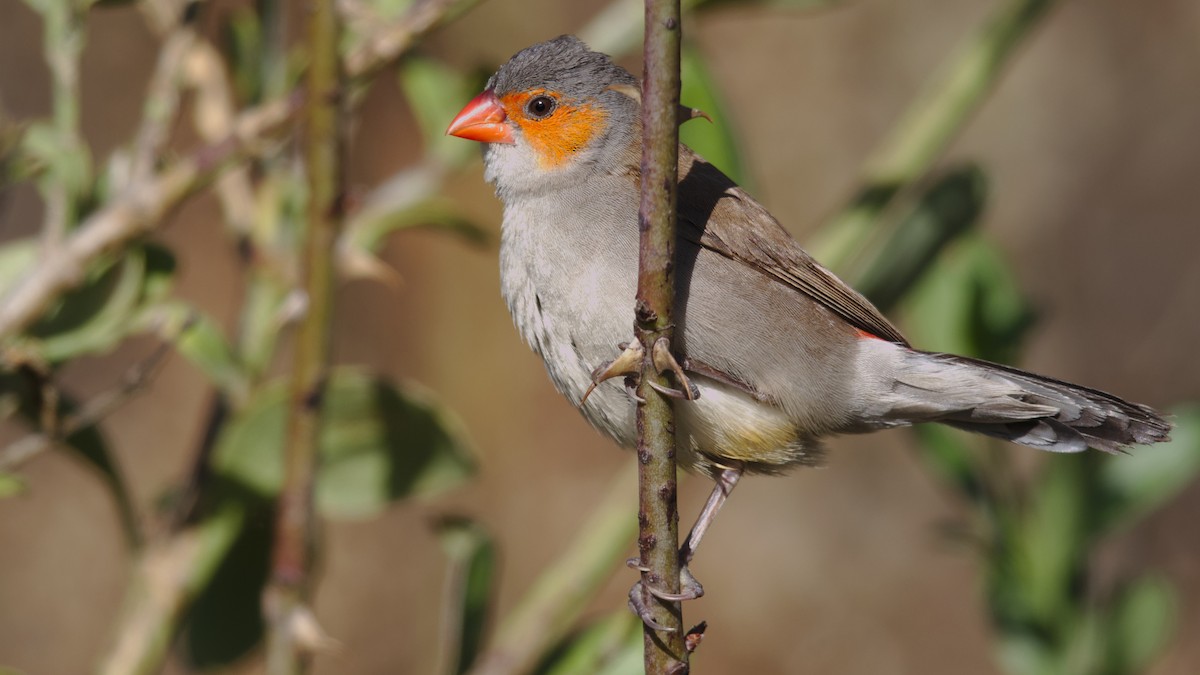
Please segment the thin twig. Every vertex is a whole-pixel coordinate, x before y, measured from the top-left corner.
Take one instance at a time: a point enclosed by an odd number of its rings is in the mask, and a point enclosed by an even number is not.
[[[133,144],[133,151],[128,176],[129,184],[144,182],[152,178],[169,139],[172,123],[176,117],[181,99],[181,75],[187,54],[197,39],[191,27],[181,27],[169,34],[160,48],[159,57],[145,96],[142,121]]]
[[[412,5],[402,19],[380,30],[363,40],[362,44],[345,58],[345,69],[348,77],[355,80],[369,78],[393,60],[397,55],[408,51],[418,38],[439,25],[444,21],[459,15],[477,4],[481,0],[420,0]]]
[[[310,653],[318,645],[306,644],[301,628],[313,626],[312,615],[306,605],[310,591],[313,541],[315,529],[313,495],[317,444],[324,392],[329,367],[334,287],[334,249],[343,219],[343,180],[342,75],[337,50],[341,33],[334,0],[316,0],[310,7],[308,45],[312,58],[307,75],[307,89],[311,94],[306,101],[304,135],[308,193],[308,226],[305,235],[302,275],[307,299],[307,310],[301,321],[291,375],[289,411],[285,439],[285,474],[277,509],[271,576],[265,595],[268,625],[267,672],[271,675],[289,675],[306,672]]]
[[[645,352],[637,394],[644,402],[637,406],[639,477],[639,553],[643,570],[641,584],[634,592],[641,592],[647,617],[664,629],[656,630],[648,621],[644,623],[645,673],[679,673],[687,671],[688,655],[685,649],[681,602],[662,601],[646,591],[650,586],[676,595],[680,589],[680,562],[678,552],[677,471],[675,459],[674,409],[671,402],[650,385],[669,385],[654,365],[656,344],[663,340],[670,346],[673,333],[674,265],[678,145],[678,114],[680,83],[680,0],[645,0],[645,60],[642,94],[642,138],[639,272],[635,308],[635,333]]]

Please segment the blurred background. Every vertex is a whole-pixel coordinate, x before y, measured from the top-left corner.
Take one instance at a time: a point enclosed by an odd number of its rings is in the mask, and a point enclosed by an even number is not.
[[[975,163],[987,178],[987,203],[976,227],[1005,263],[1034,318],[1013,358],[1022,367],[1162,408],[1200,399],[1200,264],[1200,4],[1189,0],[1057,2],[1025,37],[996,85],[937,164]],[[387,238],[376,253],[400,278],[387,284],[361,277],[342,284],[336,298],[335,361],[420,383],[460,417],[478,461],[471,480],[432,498],[396,503],[370,518],[324,520],[314,608],[322,627],[343,646],[316,659],[317,673],[437,673],[448,564],[431,523],[446,512],[470,517],[490,533],[497,551],[490,625],[506,615],[578,532],[631,457],[595,432],[554,392],[540,362],[519,340],[499,294],[496,254],[501,210],[474,156],[441,184],[463,218],[487,234],[482,241],[419,227]],[[692,665],[702,673],[1001,673],[987,566],[965,536],[947,536],[975,519],[973,503],[926,464],[911,430],[834,440],[826,468],[744,481],[712,530],[692,568],[709,594],[685,606],[685,621],[707,620],[710,629]],[[994,0],[848,0],[813,9],[725,1],[689,15],[684,26],[721,103],[713,124],[737,144],[740,179],[803,242],[856,195],[863,164],[939,67],[1005,3]],[[69,452],[53,450],[20,465],[21,493],[0,502],[0,664],[29,674],[86,673],[108,647],[131,577],[131,559],[109,489],[93,469]],[[1151,574],[1167,584],[1173,626],[1144,671],[1160,675],[1193,673],[1199,663],[1200,539],[1194,535],[1200,483],[1192,482],[1086,550],[1089,604],[1120,580]],[[99,427],[151,534],[156,509],[186,481],[209,420],[212,385],[200,368],[173,352],[154,376]],[[81,133],[97,166],[134,136],[161,42],[135,3],[110,3],[87,11],[81,67]],[[416,52],[462,73],[487,73],[526,45],[586,27],[610,3],[490,0],[431,33]],[[249,277],[212,192],[204,192],[169,215],[152,237],[175,255],[174,294],[234,332]],[[361,198],[431,153],[406,90],[389,71],[361,91],[349,145],[350,199]],[[43,24],[31,4],[0,0],[0,99],[11,121],[45,118],[52,110],[52,79],[43,59]],[[156,349],[157,339],[143,336],[63,363],[55,378],[78,401],[105,391]],[[36,234],[44,217],[43,198],[28,182],[6,188],[0,206],[0,244]],[[198,33],[221,47],[231,18],[254,4],[222,0],[199,4]],[[585,616],[601,616],[622,608],[634,574],[618,564]],[[711,486],[693,477],[681,487],[681,519],[690,523]],[[1051,459],[1011,445],[1011,471],[1032,475]],[[175,123],[170,147],[181,154],[199,143],[187,120]],[[916,311],[901,304],[889,314],[923,346]],[[223,672],[255,672],[262,664],[254,651],[221,665]],[[187,649],[178,645],[168,656],[165,673],[192,672]],[[30,428],[10,418],[0,430],[3,445],[22,438]],[[303,12],[290,5],[292,40],[301,39]],[[640,59],[635,48],[619,60],[638,74]],[[279,356],[270,370],[281,373],[289,360]]]

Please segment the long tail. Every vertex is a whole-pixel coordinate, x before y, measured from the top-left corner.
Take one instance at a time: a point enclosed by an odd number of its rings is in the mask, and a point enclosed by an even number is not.
[[[1167,440],[1171,425],[1156,411],[1144,405],[1129,402],[1107,393],[981,360],[947,354],[905,350],[905,365],[896,376],[894,390],[899,399],[891,414],[910,422],[933,421],[1044,450],[1058,452],[1080,452],[1090,447],[1115,454],[1132,444],[1150,444]]]

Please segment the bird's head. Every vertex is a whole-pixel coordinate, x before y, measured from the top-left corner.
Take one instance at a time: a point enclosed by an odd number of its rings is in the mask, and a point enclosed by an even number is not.
[[[638,136],[639,107],[635,96],[637,81],[629,72],[613,63],[607,55],[592,51],[574,36],[562,36],[519,51],[491,77],[485,90],[465,105],[446,130],[448,134],[485,143],[485,162],[487,177],[502,195],[576,182],[587,172],[613,165],[612,161]]]

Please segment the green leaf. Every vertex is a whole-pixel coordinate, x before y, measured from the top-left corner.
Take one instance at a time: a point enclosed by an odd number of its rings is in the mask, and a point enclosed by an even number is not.
[[[853,286],[884,311],[896,304],[913,286],[933,263],[948,244],[972,228],[977,222],[986,201],[986,177],[977,166],[966,166],[947,172],[922,194],[912,212],[884,236],[872,241],[865,251],[856,257],[858,271],[848,270],[849,278],[854,279]]]
[[[495,547],[490,537],[481,525],[468,519],[451,517],[443,519],[436,524],[436,534],[450,561],[448,592],[445,611],[447,619],[443,624],[450,633],[444,637],[447,667],[445,672],[459,674],[467,672],[475,662],[483,643],[484,631],[490,608],[496,564]]]
[[[464,163],[479,152],[474,144],[446,136],[445,129],[464,103],[476,95],[481,88],[481,78],[466,75],[437,60],[426,57],[413,56],[404,60],[398,70],[399,84],[412,110],[423,137],[427,153],[448,166]]]
[[[425,390],[411,383],[391,383],[354,370],[340,368],[331,375],[323,399],[316,492],[318,507],[326,517],[361,518],[380,512],[389,502],[408,497],[430,496],[456,486],[473,473],[475,460],[459,419],[434,401]],[[216,470],[266,497],[276,495],[283,481],[282,450],[287,407],[286,384],[279,381],[263,388],[240,415],[224,428],[213,458]]]
[[[1102,527],[1109,529],[1135,522],[1173,498],[1200,473],[1200,403],[1176,407],[1171,416],[1174,424],[1170,441],[1147,447],[1133,448],[1129,455],[1110,458],[1102,466],[1099,478],[1106,499],[1103,506]]]
[[[721,100],[717,84],[709,72],[700,51],[686,42],[681,52],[681,89],[680,100],[683,105],[702,111],[712,118],[712,122],[699,118],[683,124],[680,128],[680,140],[739,184],[749,188],[744,165],[738,149],[739,145],[733,134],[733,126],[726,108]]]
[[[237,360],[220,327],[208,315],[181,301],[162,302],[145,307],[136,319],[138,330],[152,331],[165,341],[173,343],[177,351],[202,372],[216,388],[232,400],[235,406],[240,406],[248,395],[250,385],[241,365]]]
[[[84,354],[105,352],[113,348],[136,328],[135,314],[140,306],[166,296],[169,292],[175,268],[174,258],[166,249],[153,245],[144,245],[129,250],[114,263],[96,268],[86,283],[65,295],[59,305],[36,324],[29,332],[35,339],[33,347],[40,357],[51,363],[58,363]]]
[[[1033,321],[1033,313],[1025,301],[1007,264],[991,244],[978,235],[968,234],[952,244],[915,285],[903,302],[914,343],[933,350],[974,356],[1008,363],[1015,356],[1021,337]]]
[[[32,237],[8,242],[0,247],[0,298],[6,297],[20,279],[37,264],[39,244],[37,239]]]
[[[921,442],[918,446],[918,451],[924,463],[934,470],[942,479],[957,488],[960,493],[974,501],[983,499],[983,487],[980,480],[977,453],[973,453],[963,442],[965,432],[936,424],[923,424],[912,427]]]
[[[1021,633],[1001,633],[997,639],[997,658],[1003,670],[1011,675],[1060,675],[1061,671],[1055,652],[1050,649],[1045,642],[1032,635]]]
[[[28,487],[24,480],[18,475],[0,471],[0,499],[16,496],[23,494],[27,491]]]
[[[1090,475],[1095,469],[1095,464],[1080,456],[1051,455],[1040,473],[1030,496],[1030,503],[1012,536],[1016,537],[1019,575],[1012,580],[1019,588],[1034,619],[1042,625],[1060,625],[1074,608],[1078,599],[1074,596],[1086,562],[1084,554],[1090,541]]]
[[[224,36],[225,52],[230,62],[229,70],[232,74],[233,83],[238,99],[244,102],[253,102],[261,99],[263,86],[262,79],[263,66],[261,27],[257,13],[248,7],[240,6],[235,8],[229,13]]]
[[[639,625],[636,630],[629,631],[624,640],[615,651],[605,654],[603,659],[596,671],[596,675],[622,675],[642,672],[644,647],[642,632]]]
[[[371,253],[378,251],[387,235],[400,230],[416,227],[431,227],[446,230],[462,236],[472,243],[481,244],[489,240],[486,232],[461,216],[461,212],[453,202],[443,197],[429,197],[436,187],[437,171],[426,168],[419,168],[400,172],[378,187],[367,196],[361,209],[347,225],[339,243],[340,247]]]
[[[1144,672],[1166,644],[1174,631],[1174,619],[1176,612],[1176,592],[1169,582],[1157,577],[1145,576],[1120,589],[1112,607],[1110,630],[1107,642],[1110,655],[1108,673],[1120,675]]]
[[[1016,360],[1025,334],[1034,323],[1036,315],[1022,293],[1010,266],[998,249],[981,238],[973,248],[971,266],[973,270],[971,290],[974,300],[968,324],[972,343],[971,354],[994,361],[1008,363]]]
[[[160,245],[152,243],[147,243],[142,246],[145,257],[145,276],[142,283],[142,291],[141,300],[143,304],[163,300],[168,296],[173,288],[175,274],[177,265],[173,254],[166,248]]]
[[[97,472],[107,485],[114,501],[129,544],[135,545],[140,542],[137,516],[130,495],[118,466],[108,448],[106,441],[97,427],[92,426],[80,429],[66,437],[61,443],[86,464]],[[18,412],[27,423],[36,428],[42,419],[42,398],[31,379],[17,373],[0,371],[0,395],[10,398],[16,402]],[[66,392],[59,392],[58,406],[55,414],[58,420],[75,413],[79,406]]]
[[[614,673],[641,672],[636,668],[622,670],[630,663],[639,664],[641,657],[641,627],[635,615],[624,608],[592,622],[580,631],[567,637],[544,664],[537,669],[538,675],[572,675],[576,673],[596,673],[605,671]],[[631,651],[638,659],[631,662],[629,657]]]
[[[145,269],[145,256],[138,250],[133,250],[113,264],[101,268],[83,285],[65,295],[61,304],[34,326],[30,332],[41,341],[40,353],[50,362],[59,362],[85,353],[104,351],[113,347],[123,337],[126,321],[137,302]]]
[[[87,146],[80,143],[74,137],[65,136],[51,124],[43,122],[37,122],[29,125],[22,140],[22,156],[33,165],[33,172],[44,174],[42,182],[51,181],[65,186],[69,195],[86,195],[91,188],[92,174],[91,158]]]
[[[184,655],[193,669],[207,669],[228,666],[248,653],[258,645],[264,633],[263,613],[260,602],[269,574],[272,531],[269,509],[259,508],[254,517],[245,517],[245,512],[232,502],[228,502],[205,522],[203,528],[212,531],[206,544],[211,547],[212,557],[204,562],[216,568],[210,573],[207,569],[200,572],[194,582],[202,585],[188,612],[184,630]]]

